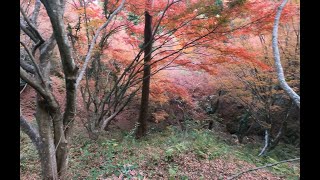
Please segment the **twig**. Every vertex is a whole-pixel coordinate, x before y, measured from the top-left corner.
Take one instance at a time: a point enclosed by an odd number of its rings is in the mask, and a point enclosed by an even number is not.
[[[236,178],[240,176],[245,173],[252,172],[250,171],[255,171],[263,168],[270,167],[283,163],[289,162],[296,161],[300,160],[300,158],[293,158],[295,159],[290,159],[281,161],[271,164],[269,164],[262,166],[247,170],[234,175],[228,178],[227,180],[231,180]]]
[[[23,88],[20,92],[20,94],[23,92],[28,84],[26,82]]]

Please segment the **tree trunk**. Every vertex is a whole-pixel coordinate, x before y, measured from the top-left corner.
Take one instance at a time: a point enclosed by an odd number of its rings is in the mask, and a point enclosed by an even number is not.
[[[58,174],[60,179],[65,179],[67,174],[68,158],[68,147],[72,131],[72,127],[76,111],[76,77],[78,72],[78,68],[75,63],[72,54],[71,48],[64,25],[63,15],[66,1],[55,1],[41,0],[46,9],[48,15],[53,29],[55,39],[57,43],[61,59],[64,75],[65,73],[66,91],[66,105],[64,113],[63,118],[62,117],[58,103],[56,107],[53,106],[50,113],[53,119],[54,135],[54,143],[56,147],[56,154],[57,166]]]
[[[39,154],[41,162],[43,179],[66,179],[68,162],[68,149],[69,147],[72,127],[76,110],[76,79],[78,68],[73,60],[71,48],[67,36],[64,25],[63,15],[66,1],[55,1],[41,0],[48,14],[53,30],[53,34],[46,44],[40,43],[44,41],[38,31],[34,30],[40,41],[36,39],[34,41],[40,48],[40,65],[38,69],[34,59],[34,54],[37,48],[33,48],[33,56],[29,52],[28,54],[34,62],[34,66],[37,71],[35,80],[31,78],[20,67],[20,76],[25,80],[38,92],[36,101],[37,103],[36,118],[39,129],[39,138],[41,143]],[[50,82],[50,61],[49,57],[57,42],[66,83],[66,106],[63,115],[58,102],[52,92]],[[38,9],[33,15],[32,19],[36,22]],[[36,2],[37,9],[41,8],[40,7],[39,1]],[[23,14],[23,10],[21,10],[25,20],[28,22],[28,18]]]
[[[276,70],[277,70],[278,79],[281,87],[289,96],[295,103],[300,109],[300,96],[295,92],[292,89],[286,82],[283,70],[280,59],[280,55],[278,45],[278,28],[279,22],[281,15],[281,13],[288,0],[283,0],[283,1],[279,7],[278,8],[275,19],[272,35],[272,43],[273,53],[275,61]]]
[[[265,144],[262,150],[261,151],[258,156],[260,156],[264,155],[270,143],[268,130],[266,128],[265,133]]]
[[[48,141],[42,144],[42,148],[44,151],[39,153],[42,168],[42,172],[44,179],[59,179],[58,172],[58,167],[56,153],[56,139],[58,139],[56,132],[56,121],[58,120],[62,121],[61,114],[59,109],[59,105],[52,93],[50,81],[50,70],[51,66],[50,57],[52,51],[56,45],[56,41],[52,35],[48,41],[40,47],[40,58],[39,56],[40,63],[39,67],[42,73],[42,77],[45,82],[44,86],[49,95],[48,99],[43,99],[38,93],[37,102],[37,107],[36,116],[37,122],[39,126],[39,132],[40,138],[47,137]],[[41,127],[44,130],[41,134]],[[41,78],[38,76],[37,74],[37,78]]]
[[[69,147],[71,143],[71,139],[73,126],[76,113],[76,74],[70,78],[66,77],[66,89],[68,90],[66,94],[67,98],[66,99],[66,106],[64,115],[63,120],[63,136],[56,153],[57,159],[59,177],[63,179],[67,177],[68,158],[69,152]]]
[[[150,64],[152,48],[152,15],[151,17],[147,10],[145,13],[145,19],[144,40],[144,72],[143,76],[142,93],[140,111],[139,117],[138,121],[139,123],[136,135],[137,139],[145,135],[146,131],[146,123],[148,112],[149,95],[150,85],[150,68],[151,70]]]
[[[36,104],[37,102],[36,118],[39,128],[39,135],[41,138],[41,145],[39,154],[41,163],[42,171],[42,175],[43,179],[53,180],[54,179],[58,179],[58,175],[56,159],[55,152],[54,140],[52,134],[51,123],[51,119],[47,109],[46,108],[46,102],[39,96],[41,95],[37,95],[37,99]]]

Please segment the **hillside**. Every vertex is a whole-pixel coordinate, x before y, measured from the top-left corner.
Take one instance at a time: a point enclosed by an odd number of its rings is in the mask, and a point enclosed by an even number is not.
[[[235,141],[232,137],[220,132],[191,128],[197,126],[192,122],[187,123],[188,129],[183,131],[171,126],[161,130],[153,127],[148,134],[148,136],[140,141],[135,140],[132,136],[134,131],[113,130],[108,132],[96,142],[89,139],[82,130],[77,128],[74,142],[70,150],[72,155],[70,161],[71,165],[70,170],[70,178],[75,179],[155,179],[225,179],[239,172],[247,170],[267,164],[274,163],[278,161],[293,158],[299,155],[299,150],[291,146],[283,144],[279,145],[279,149],[273,151],[266,157],[256,157],[260,149],[260,145],[261,141],[249,141],[241,145]],[[246,173],[238,178],[242,180],[249,179],[299,179],[300,165],[296,162],[282,164],[268,168]],[[22,134],[21,145],[22,156],[24,157],[21,162],[21,179],[29,180],[34,179],[39,179],[39,164],[34,149],[25,135]]]
[[[21,179],[71,180],[78,179],[232,179],[272,179],[300,179],[300,1],[290,0],[275,1],[269,0],[85,0],[61,0],[57,1],[41,0],[20,1],[20,167]]]

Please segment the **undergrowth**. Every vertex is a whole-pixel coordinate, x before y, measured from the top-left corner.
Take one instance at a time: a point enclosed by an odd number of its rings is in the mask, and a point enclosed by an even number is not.
[[[170,126],[161,131],[151,132],[144,138],[137,140],[133,136],[134,130],[128,133],[117,132],[102,137],[95,141],[90,140],[84,133],[77,133],[74,139],[73,144],[70,150],[70,176],[74,179],[85,179],[90,180],[109,177],[117,177],[141,179],[145,177],[151,178],[162,173],[168,179],[189,179],[187,175],[183,175],[181,167],[179,167],[179,157],[186,154],[193,154],[199,161],[204,160],[208,160],[223,159],[227,161],[233,159],[253,164],[259,166],[299,156],[299,151],[292,147],[287,145],[281,144],[274,150],[268,153],[266,157],[257,157],[262,144],[230,145],[219,139],[214,132],[203,129],[193,129],[189,128],[184,132],[175,127]],[[38,173],[39,169],[36,152],[32,147],[31,141],[26,140],[26,136],[21,134],[21,151],[26,158],[22,160],[20,164],[22,175],[27,172]],[[300,167],[298,163],[284,163],[267,169],[268,171],[277,176],[289,179],[298,179]]]

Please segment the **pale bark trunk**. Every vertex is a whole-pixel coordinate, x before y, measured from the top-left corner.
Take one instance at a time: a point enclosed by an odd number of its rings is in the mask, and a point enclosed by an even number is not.
[[[269,135],[268,130],[265,130],[265,144],[262,150],[261,151],[258,156],[264,155],[269,145]]]
[[[280,59],[280,55],[278,45],[278,28],[279,22],[281,15],[281,13],[288,0],[283,0],[283,1],[280,6],[279,6],[276,14],[275,19],[272,36],[272,41],[273,53],[275,61],[275,64],[277,72],[279,82],[281,87],[289,96],[295,103],[300,109],[300,96],[295,92],[292,89],[286,82],[283,70]]]
[[[54,143],[51,126],[51,118],[46,108],[46,104],[40,95],[37,95],[37,105],[36,118],[39,128],[39,135],[41,138],[41,145],[42,143],[41,149],[39,154],[41,163],[42,171],[42,178],[45,179],[58,179],[58,174],[56,161]]]

